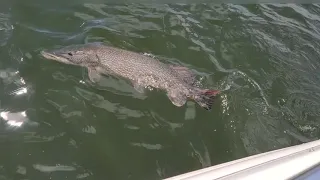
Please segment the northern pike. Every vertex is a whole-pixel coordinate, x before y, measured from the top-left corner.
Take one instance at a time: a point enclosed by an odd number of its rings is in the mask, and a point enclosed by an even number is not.
[[[44,58],[54,60],[62,63],[85,67],[88,69],[88,77],[93,82],[98,82],[101,77],[101,74],[110,75],[124,78],[130,81],[134,88],[134,89],[143,94],[146,87],[150,87],[163,90],[166,92],[169,99],[174,105],[180,107],[184,105],[189,98],[195,101],[202,107],[207,110],[210,110],[216,95],[221,91],[218,90],[202,89],[195,86],[196,76],[189,68],[181,66],[161,62],[149,56],[144,55],[140,53],[109,46],[98,43],[87,43],[89,44],[71,45],[65,47],[49,50],[45,50],[41,51],[41,54]]]

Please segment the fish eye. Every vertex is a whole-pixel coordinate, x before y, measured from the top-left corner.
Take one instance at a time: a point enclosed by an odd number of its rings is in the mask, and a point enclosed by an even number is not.
[[[68,55],[72,56],[74,55],[70,52],[69,51]]]

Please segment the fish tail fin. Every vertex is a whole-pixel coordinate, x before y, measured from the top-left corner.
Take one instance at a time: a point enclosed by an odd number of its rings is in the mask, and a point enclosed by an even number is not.
[[[193,96],[193,99],[202,107],[207,110],[211,110],[212,106],[217,94],[221,93],[220,92],[219,90],[203,89],[197,89],[197,90]]]

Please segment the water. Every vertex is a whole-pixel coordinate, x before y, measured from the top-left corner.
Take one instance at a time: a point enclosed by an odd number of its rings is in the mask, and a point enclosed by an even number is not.
[[[0,4],[0,108],[1,112],[0,141],[0,179],[42,180],[81,179],[91,180],[120,179],[145,180],[164,178],[259,153],[311,141],[319,138],[320,92],[319,58],[320,36],[320,5],[277,4],[273,5],[222,5],[198,4],[189,5],[179,4],[173,5],[101,4],[75,1],[63,2],[22,1],[13,3],[8,0],[3,0]],[[162,60],[184,65],[194,70],[202,80],[204,86],[224,90],[218,100],[214,103],[212,111],[206,111],[191,101],[181,108],[173,106],[163,92],[153,90],[144,95],[136,92],[127,82],[106,76],[97,84],[90,83],[85,69],[52,62],[39,57],[39,50],[72,44],[81,44],[87,42],[101,42],[123,48],[148,54]]]

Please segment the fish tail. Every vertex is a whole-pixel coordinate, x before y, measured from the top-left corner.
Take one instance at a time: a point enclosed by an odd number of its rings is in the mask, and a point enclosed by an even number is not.
[[[197,89],[193,96],[193,99],[202,107],[207,110],[211,110],[212,106],[217,94],[221,93],[220,92],[219,90],[205,89]]]

